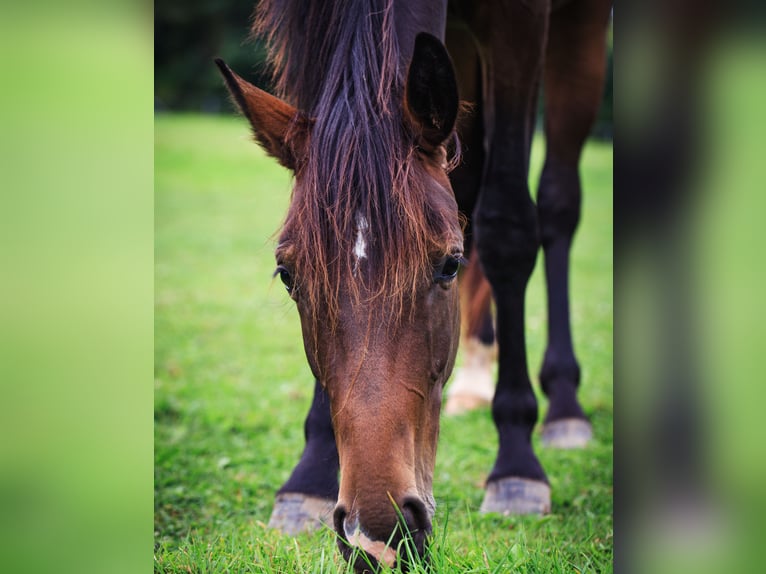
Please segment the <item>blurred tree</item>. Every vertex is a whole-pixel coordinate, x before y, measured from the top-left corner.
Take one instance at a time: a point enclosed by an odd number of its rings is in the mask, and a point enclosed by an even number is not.
[[[156,0],[155,5],[155,109],[192,110],[216,112],[228,109],[226,92],[217,69],[213,62],[214,57],[222,57],[241,75],[256,85],[268,88],[266,75],[264,71],[265,51],[262,43],[249,39],[249,28],[253,11],[256,4],[255,0]]]

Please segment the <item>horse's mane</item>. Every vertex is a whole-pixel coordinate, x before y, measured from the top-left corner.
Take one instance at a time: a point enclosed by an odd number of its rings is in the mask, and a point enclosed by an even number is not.
[[[394,18],[394,0],[262,0],[256,10],[253,33],[266,38],[275,86],[280,96],[310,116],[313,122],[308,154],[296,174],[297,182],[286,221],[280,249],[289,250],[296,257],[297,287],[313,308],[325,307],[332,318],[337,316],[341,286],[347,286],[355,296],[391,298],[377,307],[398,316],[430,269],[429,261],[449,248],[446,234],[453,230],[454,204],[436,199],[431,178],[425,176],[424,162],[417,159],[416,138],[403,110],[405,72],[402,68]],[[367,249],[363,267],[353,255],[359,226],[366,227]]]
[[[341,95],[335,92],[341,88],[357,88],[356,97],[362,99],[374,94],[378,103],[390,103],[391,91],[401,79],[399,72],[398,47],[393,18],[393,0],[262,0],[256,8],[252,31],[253,35],[264,38],[267,42],[269,59],[278,95],[305,112],[313,112],[324,95],[330,98]],[[359,86],[359,79],[368,84]]]

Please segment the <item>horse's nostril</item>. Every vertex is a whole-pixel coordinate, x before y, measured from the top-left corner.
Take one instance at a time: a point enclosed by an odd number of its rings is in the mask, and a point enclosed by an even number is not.
[[[419,533],[426,534],[430,534],[431,528],[430,519],[424,503],[419,498],[409,497],[403,503],[401,509],[404,520],[407,527],[411,534]]]
[[[416,562],[426,555],[427,538],[431,533],[431,524],[429,514],[423,501],[415,497],[407,497],[402,502],[400,509],[406,532],[403,533],[403,542],[409,547],[408,551],[400,549],[399,554],[403,570],[407,571],[415,564],[411,564],[412,558]]]
[[[347,513],[345,507],[338,505],[335,509],[333,517],[333,521],[336,532],[344,539],[346,538],[345,532],[344,523]]]

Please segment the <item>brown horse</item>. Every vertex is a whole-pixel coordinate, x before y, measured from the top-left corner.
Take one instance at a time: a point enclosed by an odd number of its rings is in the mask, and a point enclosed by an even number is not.
[[[564,279],[564,287],[551,295],[552,321],[564,322],[568,248],[579,211],[578,157],[598,104],[604,72],[604,33],[610,7],[606,1],[572,0],[553,10],[549,2],[450,2],[450,48],[458,74],[444,45],[448,3],[401,0],[347,0],[343,1],[263,0],[257,7],[254,32],[267,38],[279,98],[260,91],[217,61],[233,98],[251,124],[258,143],[295,174],[294,192],[276,252],[278,274],[299,311],[306,354],[316,380],[314,398],[305,424],[306,446],[298,465],[280,490],[270,525],[292,533],[330,516],[346,559],[354,546],[365,552],[356,565],[397,562],[397,547],[403,540],[422,556],[434,511],[432,485],[443,387],[453,368],[459,336],[459,300],[455,280],[466,249],[459,208],[471,220],[468,233],[496,301],[499,375],[492,411],[500,437],[498,459],[488,480],[484,511],[547,512],[550,506],[547,479],[531,447],[530,435],[537,418],[537,405],[527,373],[523,325],[524,292],[542,238],[551,281]],[[579,374],[570,343],[565,332],[552,333],[543,381],[555,420],[585,420],[575,397]],[[538,85],[545,75],[548,153],[536,210],[526,183]],[[460,154],[454,128],[458,113],[458,86],[477,108],[460,129],[466,161],[448,177]]]

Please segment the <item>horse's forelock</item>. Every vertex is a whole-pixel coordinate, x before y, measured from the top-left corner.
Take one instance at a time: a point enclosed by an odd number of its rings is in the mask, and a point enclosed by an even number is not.
[[[311,8],[299,0],[263,0],[256,16],[254,30],[266,34],[275,73],[275,82],[283,97],[306,110],[314,121],[307,158],[300,169],[285,225],[289,236],[302,296],[311,310],[324,309],[332,324],[339,317],[341,292],[345,289],[358,301],[373,300],[368,307],[381,314],[381,321],[404,316],[417,288],[428,278],[431,258],[437,251],[448,249],[444,233],[451,230],[452,204],[434,200],[433,180],[428,176],[416,149],[416,140],[403,116],[404,72],[401,68],[391,0],[357,0],[344,3],[311,3]],[[367,242],[363,266],[354,254],[360,218],[366,222]]]

